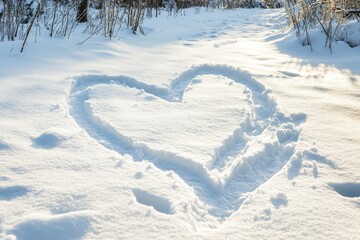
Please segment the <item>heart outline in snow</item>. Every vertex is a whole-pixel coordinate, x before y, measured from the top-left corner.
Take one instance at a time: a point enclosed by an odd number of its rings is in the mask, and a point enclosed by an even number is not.
[[[301,132],[301,125],[305,119],[305,114],[291,114],[287,116],[280,111],[271,95],[271,91],[258,81],[249,73],[240,69],[225,65],[215,65],[206,64],[195,66],[178,76],[171,84],[169,88],[146,84],[128,76],[105,76],[99,75],[75,77],[68,98],[70,106],[69,112],[79,126],[100,144],[123,155],[128,154],[132,156],[135,161],[141,161],[145,159],[151,162],[158,168],[164,171],[172,170],[190,186],[194,189],[198,197],[205,203],[210,206],[209,214],[224,220],[239,208],[249,192],[252,192],[282,169],[295,153],[296,144]],[[156,151],[143,144],[136,143],[130,138],[123,135],[108,123],[103,121],[100,117],[95,115],[87,102],[90,98],[88,89],[99,84],[117,84],[140,90],[170,102],[181,102],[186,88],[194,78],[203,75],[212,75],[221,76],[231,79],[238,84],[244,85],[252,105],[252,113],[233,133],[223,144],[223,148],[219,148],[211,170],[200,164],[189,164],[189,162],[173,153],[164,151]],[[227,152],[239,148],[235,157],[229,164],[223,162]],[[248,139],[246,144],[240,148],[237,145],[240,139]]]

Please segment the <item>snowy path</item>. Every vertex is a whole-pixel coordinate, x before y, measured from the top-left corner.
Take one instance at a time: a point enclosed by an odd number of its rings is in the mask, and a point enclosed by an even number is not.
[[[83,45],[75,45],[82,40],[81,34],[65,41],[41,38],[22,55],[6,50],[10,46],[16,49],[20,43],[5,43],[0,46],[0,58],[5,60],[0,65],[0,78],[4,87],[0,94],[0,239],[113,239],[240,239],[264,239],[270,236],[281,239],[352,239],[357,236],[360,216],[360,177],[359,173],[360,143],[359,69],[355,63],[359,58],[347,59],[346,51],[333,56],[322,53],[319,61],[302,47],[298,52],[290,50],[298,45],[288,40],[281,41],[283,21],[279,10],[271,11],[255,9],[224,12],[218,11],[197,14],[187,13],[187,17],[169,18],[163,16],[145,23],[146,36],[133,35],[123,31],[119,41],[109,41],[96,36]]]

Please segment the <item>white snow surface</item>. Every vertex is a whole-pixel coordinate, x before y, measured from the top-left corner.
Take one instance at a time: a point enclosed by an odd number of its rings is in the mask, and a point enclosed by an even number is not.
[[[45,33],[29,40],[24,53],[19,53],[22,42],[0,42],[0,200],[0,239],[34,240],[49,239],[358,239],[360,233],[360,47],[351,48],[344,42],[335,43],[332,55],[317,34],[313,39],[314,51],[300,45],[292,33],[286,33],[283,10],[252,9],[200,11],[189,9],[184,16],[172,17],[164,13],[158,18],[144,21],[145,36],[131,34],[129,30],[123,30],[117,39],[109,40],[97,35],[80,45],[85,38],[80,29],[69,39],[48,39]]]

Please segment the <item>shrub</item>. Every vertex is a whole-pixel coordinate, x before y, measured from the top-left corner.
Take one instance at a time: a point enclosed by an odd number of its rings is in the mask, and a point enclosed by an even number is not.
[[[304,45],[308,45],[312,48],[311,38],[309,32],[310,29],[320,26],[325,34],[326,40],[325,46],[329,47],[330,51],[332,51],[332,44],[337,35],[340,26],[354,17],[356,18],[360,12],[360,0],[290,0],[286,0],[285,5],[286,10],[289,22],[295,28],[297,37],[302,39]]]

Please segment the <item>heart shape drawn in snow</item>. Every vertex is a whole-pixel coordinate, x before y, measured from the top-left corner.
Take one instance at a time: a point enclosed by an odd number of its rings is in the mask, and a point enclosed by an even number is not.
[[[120,153],[131,155],[135,161],[148,160],[161,170],[172,170],[182,178],[196,193],[202,201],[210,207],[209,213],[224,220],[238,209],[248,194],[264,183],[279,171],[294,154],[302,123],[305,119],[303,114],[286,115],[279,110],[268,89],[248,73],[226,65],[206,65],[194,66],[174,80],[169,88],[146,84],[126,76],[83,76],[76,78],[69,94],[70,113],[80,127],[84,128],[88,134],[104,146]]]

